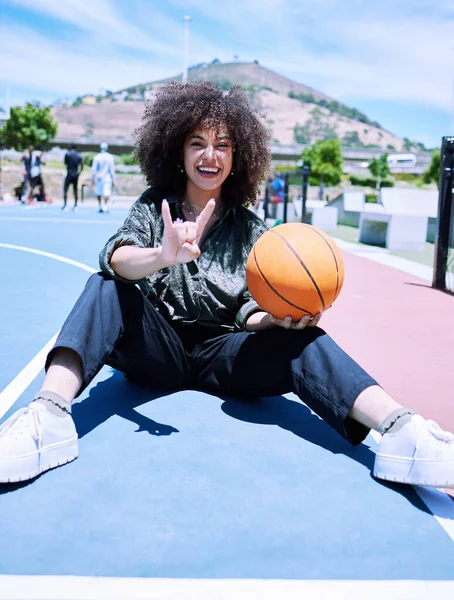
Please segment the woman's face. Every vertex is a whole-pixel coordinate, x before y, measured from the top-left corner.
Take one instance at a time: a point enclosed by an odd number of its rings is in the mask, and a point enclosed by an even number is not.
[[[189,180],[197,187],[206,191],[213,191],[219,188],[231,172],[233,160],[233,149],[231,139],[226,128],[222,127],[218,129],[214,128],[202,128],[202,127],[189,134],[184,143],[184,167]]]

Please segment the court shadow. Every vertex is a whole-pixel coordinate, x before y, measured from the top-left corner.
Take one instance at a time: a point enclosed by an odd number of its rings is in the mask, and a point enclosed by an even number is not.
[[[138,425],[136,432],[146,432],[155,436],[167,436],[179,432],[176,428],[170,425],[157,422],[141,414],[134,409],[157,398],[173,393],[167,390],[154,390],[150,388],[128,380],[118,371],[112,370],[112,376],[91,388],[88,397],[79,402],[75,402],[72,407],[72,415],[80,439],[113,416],[117,415]],[[47,473],[44,473],[32,479],[15,483],[0,483],[0,496],[26,487]]]
[[[248,398],[242,399],[227,397],[220,397],[223,402],[221,409],[226,415],[244,422],[267,425],[276,425],[305,440],[335,454],[343,454],[368,468],[373,481],[402,495],[419,510],[432,515],[431,512],[412,487],[400,484],[389,483],[372,477],[372,472],[375,455],[373,451],[364,443],[357,446],[353,446],[337,434],[330,426],[317,416],[305,405],[288,399],[282,396],[274,397]]]
[[[246,422],[265,425],[276,425],[309,442],[317,445],[334,454],[343,454],[362,464],[371,471],[373,466],[374,454],[365,443],[354,447],[341,437],[328,425],[314,414],[302,403],[296,402],[283,397],[236,398],[219,396],[222,402],[221,409],[229,417]],[[100,382],[90,389],[89,395],[81,401],[73,404],[72,414],[80,439],[113,416],[117,415],[137,424],[136,432],[145,432],[157,436],[167,436],[179,431],[170,425],[157,422],[137,412],[135,408],[158,398],[174,393],[168,390],[156,390],[128,380],[118,371],[113,370],[111,377]],[[392,484],[374,479],[375,482],[401,494],[419,510],[431,514],[427,507],[411,487],[398,484]],[[41,475],[31,480],[17,483],[0,484],[0,495],[15,491],[29,485],[38,479]]]
[[[117,415],[138,425],[136,432],[146,432],[155,436],[167,436],[179,432],[174,426],[157,422],[134,410],[137,407],[156,399],[174,393],[167,390],[154,390],[144,385],[128,380],[119,372],[113,370],[111,377],[98,383],[97,385],[90,389],[89,396],[83,400],[74,404],[72,408],[72,415],[80,439],[113,416]]]
[[[446,289],[438,289],[434,288],[430,283],[424,284],[412,282],[405,282],[406,285],[408,285],[416,287],[421,287],[432,290],[432,291],[446,294],[450,296],[454,296],[454,290]]]

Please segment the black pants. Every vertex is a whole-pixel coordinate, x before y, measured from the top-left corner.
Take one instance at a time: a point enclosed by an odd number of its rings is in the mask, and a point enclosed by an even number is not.
[[[45,197],[45,189],[44,182],[41,175],[36,176],[30,179],[30,190],[29,197],[31,201],[35,194],[35,188],[38,187],[38,192],[36,196],[37,200],[44,202],[46,198]]]
[[[67,192],[71,184],[73,186],[74,198],[74,206],[77,206],[78,198],[78,181],[79,175],[73,175],[67,174],[65,178],[63,192],[64,205],[66,206],[67,198]]]
[[[172,327],[135,286],[116,281],[98,272],[89,278],[84,290],[64,324],[54,347],[47,357],[46,370],[57,347],[71,348],[80,356],[83,367],[83,384],[78,394],[87,386],[104,364],[113,366],[132,378],[158,388],[175,389],[189,388],[206,390],[221,395],[248,396],[273,396],[293,392],[316,413],[353,444],[358,444],[367,436],[368,429],[347,416],[355,400],[362,391],[376,382],[321,329],[317,327],[296,331],[276,327],[262,332],[226,333],[200,326]]]

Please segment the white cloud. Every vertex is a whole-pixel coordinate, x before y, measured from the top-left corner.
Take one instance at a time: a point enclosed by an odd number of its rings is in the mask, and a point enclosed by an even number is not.
[[[338,98],[369,98],[418,103],[449,111],[452,105],[452,82],[454,78],[454,0],[415,0],[411,2],[383,0],[378,4],[363,0],[246,0],[223,0],[222,4],[205,0],[169,0],[165,2],[132,0],[38,0],[2,0],[6,4],[15,5],[56,19],[75,36],[60,41],[9,22],[2,32],[3,78],[13,84],[24,84],[71,94],[78,94],[103,87],[114,89],[177,74],[182,68],[182,16],[187,13],[193,17],[190,30],[190,64],[211,60],[216,57],[228,61],[236,54],[243,60],[257,59],[260,63]],[[42,69],[37,70],[35,61],[30,61],[30,56],[37,56]],[[181,17],[174,19],[169,8],[177,9]],[[74,32],[82,36],[83,44]]]
[[[8,27],[1,32],[2,45],[8,48],[8,55],[2,58],[2,77],[11,87],[27,85],[31,89],[35,89],[67,95],[79,95],[85,93],[96,93],[101,87],[113,90],[167,76],[168,68],[155,63],[152,67],[149,60],[130,60],[113,53],[103,54],[102,61],[90,51],[85,52],[76,45],[63,46],[24,28]]]
[[[230,45],[240,57],[257,58],[260,62],[313,87],[319,82],[323,85],[322,91],[338,97],[373,98],[414,102],[449,110],[451,106],[451,88],[454,77],[454,1],[440,0],[435,4],[428,0],[415,0],[411,3],[383,0],[378,6],[366,0],[351,0],[340,3],[336,0],[253,0],[242,2],[239,10],[237,0],[224,0],[221,11],[218,4],[199,0],[172,0],[174,5],[191,8],[212,19],[219,18],[223,25],[228,24],[230,31]]]
[[[167,18],[162,14],[158,13],[151,23],[154,30],[167,32],[167,38],[158,38],[145,27],[140,27],[124,19],[115,7],[115,3],[111,0],[38,0],[6,0],[11,4],[44,14],[78,28],[83,32],[90,33],[94,40],[101,40],[112,43],[116,46],[123,46],[137,49],[143,52],[151,51],[161,53],[168,56],[177,55],[179,51],[171,41],[171,36],[175,35],[177,27],[175,21]]]

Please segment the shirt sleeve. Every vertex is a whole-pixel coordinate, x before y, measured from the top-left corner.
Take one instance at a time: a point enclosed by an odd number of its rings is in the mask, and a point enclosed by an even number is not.
[[[140,197],[132,206],[124,223],[114,235],[110,238],[101,252],[99,258],[100,267],[103,272],[118,280],[129,283],[136,283],[141,280],[134,281],[122,278],[111,267],[110,262],[112,255],[116,249],[122,246],[129,245],[144,248],[154,247],[154,234],[150,212],[150,205],[142,200]]]

